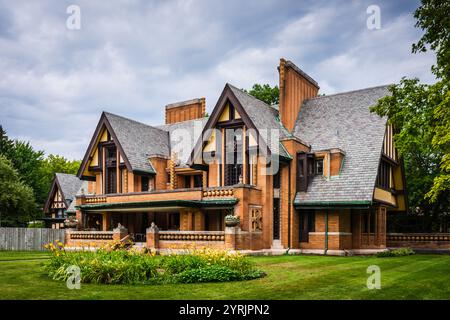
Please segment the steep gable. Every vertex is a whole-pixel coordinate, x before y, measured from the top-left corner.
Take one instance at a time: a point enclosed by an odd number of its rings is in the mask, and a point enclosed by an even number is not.
[[[203,130],[202,134],[196,144],[189,159],[189,164],[192,164],[199,156],[204,146],[210,138],[211,133],[207,134],[207,130],[213,129],[219,121],[226,119],[222,117],[227,113],[226,108],[232,103],[236,111],[237,118],[243,121],[247,128],[256,130],[258,134],[264,130],[278,130],[280,140],[289,136],[289,132],[284,128],[279,120],[278,111],[264,102],[235,87],[227,83],[212,112]],[[290,158],[290,156],[280,143],[279,151],[279,155],[286,158]],[[266,146],[266,142],[260,136],[259,141],[259,145],[263,150]],[[272,151],[269,149],[269,153]]]
[[[121,159],[129,171],[144,172],[154,174],[156,173],[148,157],[154,155],[168,157],[170,152],[169,137],[168,132],[136,121],[107,112],[103,112],[93,136],[84,157],[77,176],[87,178],[88,174],[88,169],[90,165],[99,165],[98,160],[97,147],[100,142],[106,142],[105,137],[109,134],[119,151]]]

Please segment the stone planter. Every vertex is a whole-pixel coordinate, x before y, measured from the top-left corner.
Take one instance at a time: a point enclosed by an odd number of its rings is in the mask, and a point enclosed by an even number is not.
[[[65,228],[70,229],[75,229],[77,228],[77,224],[79,223],[76,222],[65,222],[64,224]]]
[[[225,225],[228,227],[237,227],[235,226],[239,225],[240,221],[239,217],[230,215],[229,215],[225,217]]]

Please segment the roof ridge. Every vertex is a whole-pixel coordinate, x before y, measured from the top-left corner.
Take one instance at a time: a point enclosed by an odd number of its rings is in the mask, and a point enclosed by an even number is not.
[[[104,114],[108,114],[113,116],[127,120],[138,124],[144,125],[150,128],[159,130],[164,131],[166,131],[157,127],[132,119],[119,115],[110,112],[104,111],[103,112]]]
[[[229,83],[226,83],[226,84],[235,89],[238,90],[243,93],[250,97],[263,103],[268,107],[271,108],[271,105],[268,104],[264,101],[255,97],[248,93],[249,92],[244,91],[244,89],[240,89],[233,85]]]
[[[314,100],[322,98],[334,97],[335,96],[348,94],[358,92],[374,89],[392,86],[394,84],[387,84],[385,85],[381,85],[370,87],[359,89],[341,92],[335,93],[334,94],[318,96],[307,99],[304,101]]]

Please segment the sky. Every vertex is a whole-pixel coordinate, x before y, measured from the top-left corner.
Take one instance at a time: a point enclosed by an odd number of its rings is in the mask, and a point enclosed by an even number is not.
[[[428,84],[435,80],[429,69],[436,59],[432,53],[411,54],[411,45],[421,37],[422,31],[414,27],[413,11],[419,6],[419,1],[409,0],[387,1],[291,1],[287,0],[223,1],[142,1],[136,0],[96,1],[92,0],[80,1],[42,0],[38,1],[0,0],[0,122],[10,138],[30,141],[34,148],[49,154],[58,154],[70,159],[82,159],[103,110],[108,111],[152,125],[164,124],[164,106],[170,103],[201,97],[206,97],[207,111],[211,111],[227,82],[247,90],[255,83],[278,84],[277,66],[281,57],[291,60],[319,83],[320,93],[329,94],[398,82],[403,76],[419,78]],[[374,13],[366,11],[371,4],[380,7],[380,28],[368,29],[367,21]],[[74,20],[73,11],[66,12],[70,5],[77,5],[80,11],[80,20]],[[73,28],[72,21],[80,21],[79,28]]]

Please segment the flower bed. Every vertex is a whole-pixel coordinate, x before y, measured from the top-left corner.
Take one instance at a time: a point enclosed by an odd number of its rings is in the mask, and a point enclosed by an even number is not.
[[[140,251],[126,248],[120,244],[114,243],[106,246],[94,252],[90,251],[66,252],[62,243],[48,245],[52,255],[45,268],[51,278],[55,280],[67,280],[70,275],[67,270],[71,266],[79,266],[81,273],[81,283],[97,283],[116,284],[149,283],[155,284],[162,283],[181,283],[218,282],[247,280],[262,277],[264,273],[254,267],[246,257],[239,253],[222,250],[210,249],[197,249],[189,250],[186,254],[178,255],[156,256],[154,252],[146,250]]]

